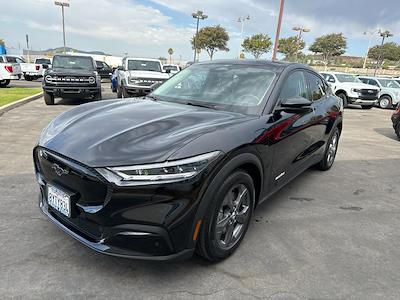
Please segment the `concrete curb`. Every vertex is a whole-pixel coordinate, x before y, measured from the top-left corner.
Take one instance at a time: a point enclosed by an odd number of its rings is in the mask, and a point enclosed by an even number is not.
[[[0,107],[0,117],[5,113],[13,109],[25,104],[29,102],[37,99],[42,97],[43,96],[43,92],[42,92],[35,94],[22,99],[15,102],[13,102],[2,107]]]

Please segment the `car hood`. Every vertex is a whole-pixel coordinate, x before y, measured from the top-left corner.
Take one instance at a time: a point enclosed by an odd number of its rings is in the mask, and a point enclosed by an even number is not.
[[[64,75],[69,76],[67,75],[76,76],[92,76],[95,74],[94,70],[76,69],[56,68],[52,68],[47,70],[46,75]]]
[[[117,166],[159,162],[165,161],[178,150],[200,136],[212,131],[252,119],[257,117],[230,112],[190,106],[181,104],[166,102],[158,102],[146,99],[129,99],[125,100],[111,100],[91,103],[79,106],[56,117],[42,133],[39,145],[92,167]],[[220,149],[208,149],[212,151]]]
[[[129,71],[129,73],[130,77],[145,78],[152,78],[167,79],[170,77],[169,74],[160,72],[147,71],[131,70],[133,71]]]
[[[345,87],[359,89],[367,89],[380,90],[379,88],[373,85],[366,84],[359,82],[361,83],[353,82],[346,82],[339,84]]]

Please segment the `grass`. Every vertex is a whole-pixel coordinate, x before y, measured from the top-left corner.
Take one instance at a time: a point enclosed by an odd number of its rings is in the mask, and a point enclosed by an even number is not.
[[[42,89],[40,88],[24,88],[14,87],[11,87],[7,88],[0,88],[0,107],[5,105],[19,100],[24,98],[38,93],[42,91]]]

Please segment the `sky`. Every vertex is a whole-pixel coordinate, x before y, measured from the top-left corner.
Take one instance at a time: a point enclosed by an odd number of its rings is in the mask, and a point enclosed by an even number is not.
[[[238,56],[240,43],[240,24],[236,19],[249,15],[250,19],[244,25],[244,37],[259,33],[266,33],[274,40],[280,0],[112,0],[70,0],[70,7],[65,10],[67,46],[84,50],[96,50],[120,56],[126,53],[131,56],[150,57],[168,57],[167,49],[174,48],[173,59],[192,60],[193,54],[189,40],[195,32],[196,25],[191,13],[199,9],[209,16],[207,20],[201,21],[200,26],[222,25],[230,35],[229,52],[217,52],[214,58],[233,58]],[[297,26],[309,28],[310,32],[303,35],[307,47],[319,36],[330,33],[343,33],[347,40],[347,55],[364,56],[371,36],[371,45],[380,43],[378,29],[391,31],[394,35],[389,41],[400,43],[400,0],[286,0],[282,26],[281,37],[287,37],[295,34],[291,27]],[[29,34],[30,49],[39,50],[62,46],[61,7],[54,5],[54,0],[0,0],[0,6],[8,9],[0,11],[0,38],[4,38],[10,52],[18,53],[19,49],[25,48],[25,34]],[[208,59],[206,52],[202,52],[200,59]],[[271,58],[271,52],[263,57]],[[364,31],[373,33],[365,35]]]

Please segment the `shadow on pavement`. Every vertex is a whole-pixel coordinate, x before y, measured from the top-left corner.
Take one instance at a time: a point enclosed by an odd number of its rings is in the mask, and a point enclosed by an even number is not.
[[[373,130],[377,133],[393,140],[398,141],[398,139],[393,128],[374,128]]]

